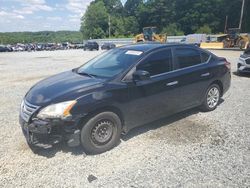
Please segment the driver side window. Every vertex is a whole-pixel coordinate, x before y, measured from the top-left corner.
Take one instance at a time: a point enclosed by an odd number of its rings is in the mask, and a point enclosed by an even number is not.
[[[143,70],[149,72],[151,76],[153,76],[171,71],[172,57],[171,49],[166,49],[168,50],[161,50],[151,54],[140,64],[137,66],[137,70]]]

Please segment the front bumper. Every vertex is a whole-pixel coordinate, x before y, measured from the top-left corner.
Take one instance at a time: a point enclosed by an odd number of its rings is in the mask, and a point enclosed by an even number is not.
[[[36,119],[31,120],[31,122],[26,122],[20,115],[19,117],[19,122],[21,126],[23,133],[26,138],[27,142],[32,145],[45,144],[53,145],[62,141],[66,141],[68,145],[68,146],[73,147],[78,146],[80,143],[80,131],[77,125],[78,122],[74,121],[52,120],[48,120],[48,121]]]
[[[240,57],[238,62],[237,64],[237,68],[238,72],[246,73],[250,73],[250,57],[244,57],[246,58]]]

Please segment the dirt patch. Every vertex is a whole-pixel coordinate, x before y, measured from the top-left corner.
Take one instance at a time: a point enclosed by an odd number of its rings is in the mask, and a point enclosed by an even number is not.
[[[174,145],[180,145],[197,143],[201,143],[206,139],[210,136],[208,136],[211,131],[210,125],[203,123],[185,119],[184,120],[180,120],[169,125],[164,126],[159,129],[160,130],[154,131],[154,133],[148,138],[152,139],[163,140],[167,140],[167,143]]]

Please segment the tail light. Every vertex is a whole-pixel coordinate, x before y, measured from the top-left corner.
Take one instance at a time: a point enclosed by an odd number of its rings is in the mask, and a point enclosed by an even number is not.
[[[224,61],[226,67],[229,69],[231,69],[231,63],[229,62],[225,59],[225,63]]]
[[[220,62],[224,62],[224,64],[230,71],[231,67],[231,63],[226,60],[226,58],[219,58],[219,59]]]

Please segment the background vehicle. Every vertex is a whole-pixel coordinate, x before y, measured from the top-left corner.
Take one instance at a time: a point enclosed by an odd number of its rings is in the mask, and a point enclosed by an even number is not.
[[[193,44],[199,46],[201,46],[199,45],[203,42],[206,42],[207,40],[207,35],[205,34],[192,34],[188,35],[184,38],[186,39],[181,41],[181,42],[187,44]]]
[[[109,50],[114,48],[117,46],[113,43],[104,43],[101,47],[102,50]]]
[[[235,47],[239,47],[241,49],[246,49],[246,46],[248,42],[249,44],[249,39],[248,34],[240,34],[240,29],[238,28],[228,28],[227,31],[227,33],[221,36],[223,44],[224,43],[225,48]]]
[[[98,51],[99,50],[99,46],[97,42],[93,41],[89,41],[85,43],[83,47],[84,52],[85,51],[88,50],[92,51],[93,50],[97,50]]]
[[[13,50],[5,46],[0,46],[0,52],[11,52]]]
[[[241,55],[238,61],[237,66],[237,71],[239,74],[242,73],[250,73],[250,47],[248,47],[244,53],[244,54]]]
[[[206,42],[202,42],[201,45],[202,48],[213,48],[211,49],[217,48],[221,49],[226,48],[231,48],[238,47],[243,50],[244,49],[246,49],[250,41],[250,35],[246,33],[245,34],[241,34],[239,29],[237,28],[229,28],[225,34],[211,35],[208,36]]]
[[[140,42],[153,41],[157,42],[166,43],[167,38],[166,34],[159,34],[158,31],[157,27],[144,27],[143,29],[143,33],[142,33],[138,35],[136,35],[135,40],[136,43]]]
[[[71,71],[64,72],[41,81],[30,89],[26,95],[22,103],[20,113],[20,123],[29,143],[33,144],[40,141],[39,138],[43,137],[55,140],[65,139],[69,146],[75,146],[81,144],[86,152],[95,154],[106,151],[114,147],[118,143],[121,133],[127,133],[130,129],[172,114],[195,107],[200,106],[203,111],[211,111],[215,109],[224,93],[229,89],[231,81],[230,65],[225,58],[220,58],[209,52],[192,45],[170,44],[157,44],[142,44],[132,45],[114,49],[106,52],[88,62],[82,66]]]

